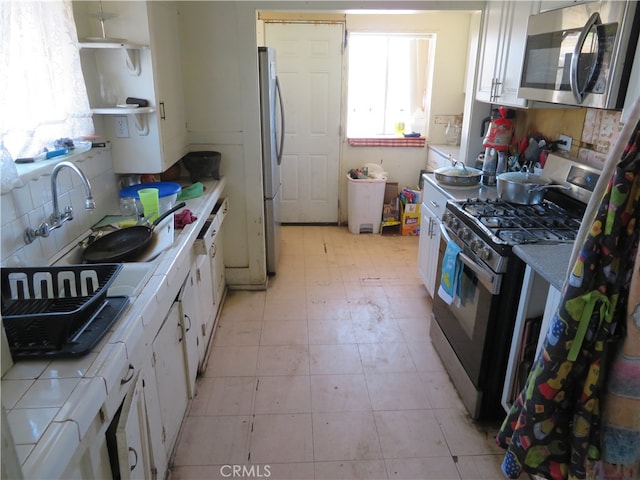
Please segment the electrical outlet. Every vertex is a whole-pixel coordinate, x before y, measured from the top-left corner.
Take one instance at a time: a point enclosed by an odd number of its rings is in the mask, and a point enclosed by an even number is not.
[[[564,146],[563,144],[558,144],[558,149],[566,151],[570,151],[572,144],[572,137],[565,135],[559,135],[559,140],[560,140],[565,142]]]
[[[436,124],[443,124],[445,125],[451,123],[456,123],[456,115],[447,115],[441,114],[443,115],[435,115],[434,122]]]
[[[126,116],[114,116],[115,128],[115,136],[118,138],[129,138],[129,133],[128,120]]]

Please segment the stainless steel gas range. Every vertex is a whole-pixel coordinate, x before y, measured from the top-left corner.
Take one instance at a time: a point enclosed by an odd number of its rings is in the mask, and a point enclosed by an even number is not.
[[[512,246],[532,243],[549,245],[573,242],[576,238],[587,203],[599,175],[598,171],[557,155],[551,154],[541,175],[569,188],[565,191],[548,190],[544,201],[537,205],[519,205],[498,200],[485,200],[474,198],[463,200],[449,200],[440,227],[442,232],[437,271],[442,270],[442,262],[448,242],[454,242],[462,249],[457,258],[462,264],[458,292],[453,302],[446,301],[438,295],[434,296],[431,329],[432,341],[471,416],[476,419],[498,418],[504,414],[500,402],[525,265],[512,251]]]

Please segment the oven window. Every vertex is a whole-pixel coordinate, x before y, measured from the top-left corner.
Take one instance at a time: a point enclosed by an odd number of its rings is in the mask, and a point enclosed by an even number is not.
[[[473,337],[477,317],[480,293],[477,280],[474,274],[469,269],[465,267],[460,280],[460,296],[454,300],[456,317],[460,323],[461,327],[469,338]]]

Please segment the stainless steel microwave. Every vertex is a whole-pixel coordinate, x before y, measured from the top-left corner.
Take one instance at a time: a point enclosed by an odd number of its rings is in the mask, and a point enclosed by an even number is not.
[[[622,108],[636,48],[640,26],[640,9],[637,1],[608,0],[610,1],[590,2],[549,11],[529,17],[523,64],[518,96],[529,100],[606,109],[618,109]]]

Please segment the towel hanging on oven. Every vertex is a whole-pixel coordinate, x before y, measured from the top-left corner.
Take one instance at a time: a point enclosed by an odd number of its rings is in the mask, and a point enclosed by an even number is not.
[[[441,282],[438,290],[438,294],[448,305],[452,304],[454,299],[457,295],[460,282],[460,278],[463,268],[461,260],[459,258],[459,253],[463,250],[453,241],[448,241],[446,249],[443,258],[441,272]]]

